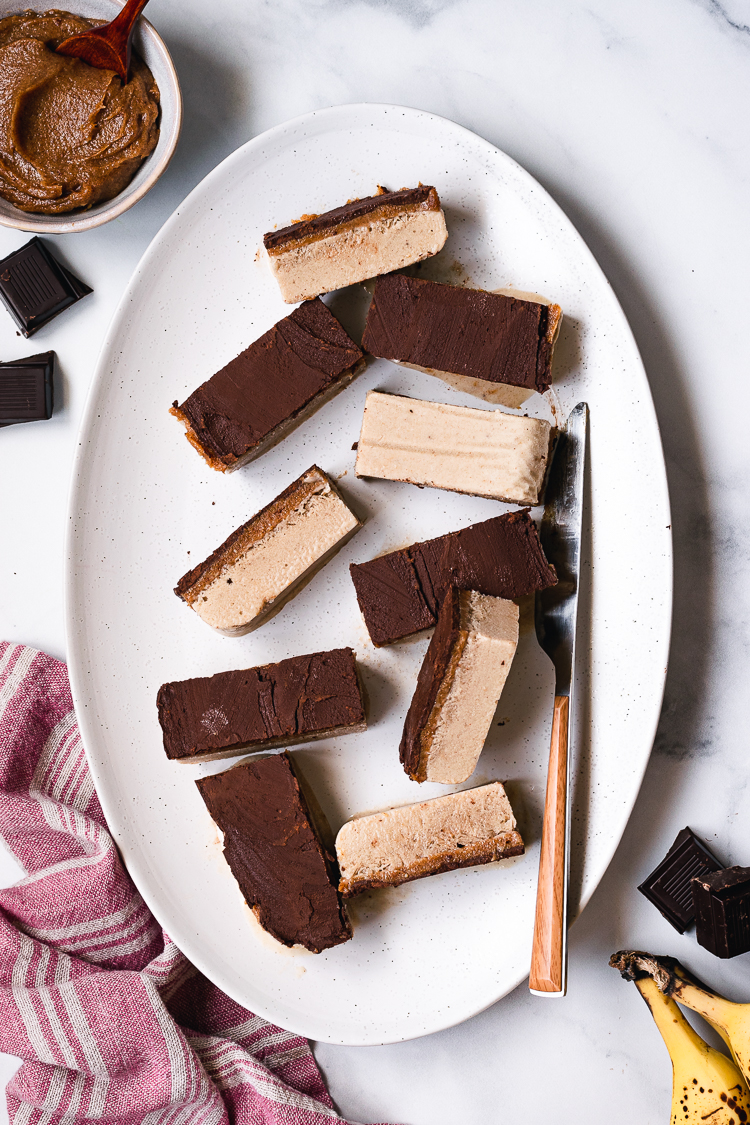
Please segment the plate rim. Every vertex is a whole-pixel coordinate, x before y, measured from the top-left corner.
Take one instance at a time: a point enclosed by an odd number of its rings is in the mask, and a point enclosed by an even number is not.
[[[317,109],[278,123],[240,145],[203,177],[169,215],[147,246],[123,291],[104,334],[79,425],[68,497],[64,577],[64,617],[69,680],[83,747],[110,834],[117,845],[120,834],[115,801],[110,802],[105,779],[89,746],[97,742],[85,702],[85,647],[75,619],[75,550],[77,519],[83,497],[88,438],[93,429],[99,397],[105,386],[110,345],[128,314],[131,293],[160,251],[161,245],[186,208],[230,168],[249,153],[310,122],[391,112],[446,127],[509,163],[533,190],[541,191],[563,225],[572,234],[610,296],[612,307],[641,375],[645,393],[641,408],[648,408],[659,441],[660,461],[659,488],[653,483],[652,502],[654,510],[664,511],[667,531],[661,558],[664,597],[658,642],[665,654],[660,690],[653,698],[653,711],[646,733],[651,748],[643,757],[640,776],[633,775],[634,800],[625,808],[611,844],[591,877],[592,889],[577,905],[577,913],[568,924],[573,925],[599,885],[614,856],[636,804],[652,751],[664,697],[672,629],[674,560],[669,491],[663,443],[649,380],[632,330],[613,287],[583,237],[552,194],[514,158],[465,126],[431,111],[383,102],[354,102]],[[299,1025],[287,1029],[317,1041],[353,1046],[378,1045],[403,1042],[446,1030],[478,1015],[516,989],[529,974],[525,974],[480,1006],[410,1034],[381,1038],[366,1034],[344,1039]],[[248,1003],[188,942],[182,952],[204,975],[242,1007]],[[161,927],[169,933],[170,927],[163,924],[158,896],[152,896],[136,855],[124,864],[139,893]],[[279,1023],[273,1011],[254,1003],[252,1011],[273,1023]]]

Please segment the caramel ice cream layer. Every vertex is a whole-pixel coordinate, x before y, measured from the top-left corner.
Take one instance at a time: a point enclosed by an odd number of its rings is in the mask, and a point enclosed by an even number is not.
[[[519,610],[514,602],[471,591],[461,592],[461,624],[449,667],[422,737],[423,752],[426,756],[425,780],[447,784],[463,783],[473,773],[482,750],[517,647]]]
[[[182,594],[198,615],[213,628],[230,635],[238,635],[249,631],[282,605],[361,525],[324,473],[314,469],[309,471],[281,498],[247,524],[238,538],[231,537],[227,542],[224,561],[221,555],[191,589]]]
[[[520,408],[534,392],[533,388],[520,387],[502,383],[497,383],[464,375],[447,372],[403,361],[395,361],[397,365],[419,371],[437,378],[444,382],[460,393],[468,394],[481,399],[491,404],[516,409]]]
[[[357,451],[356,472],[358,476],[382,478],[456,491],[514,503],[536,505],[539,501],[548,461],[551,431],[550,424],[543,420],[507,414],[501,411],[461,407],[376,392],[368,392]]]
[[[503,786],[499,781],[480,787],[354,819],[343,825],[336,838],[336,849],[341,875],[340,892],[346,896],[371,888],[393,885],[454,868],[486,863],[524,852],[523,842],[516,828],[516,821]]]
[[[276,252],[266,252],[268,261],[278,283],[284,300],[288,303],[303,301],[415,263],[438,253],[447,239],[447,230],[442,210],[418,210],[388,215],[381,218],[369,216],[335,233],[309,241],[291,245]]]

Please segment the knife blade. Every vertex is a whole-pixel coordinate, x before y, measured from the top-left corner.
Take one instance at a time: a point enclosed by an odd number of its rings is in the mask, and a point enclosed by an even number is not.
[[[556,568],[558,584],[535,594],[535,626],[539,643],[555,667],[555,698],[546,791],[529,989],[533,994],[548,997],[564,997],[567,985],[567,910],[569,859],[569,821],[571,738],[571,710],[579,588],[584,481],[589,412],[587,403],[579,403],[571,412],[556,445],[546,492],[546,503],[539,533],[545,556]]]

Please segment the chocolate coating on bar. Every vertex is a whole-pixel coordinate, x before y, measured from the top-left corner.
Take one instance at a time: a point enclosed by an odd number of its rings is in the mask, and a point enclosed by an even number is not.
[[[0,363],[0,426],[49,419],[53,411],[53,380],[55,352],[46,352],[11,362]]]
[[[224,855],[245,899],[266,931],[286,946],[299,944],[316,953],[351,939],[351,927],[337,890],[338,869],[334,855],[326,848],[314,826],[289,754],[285,753],[245,762],[227,771],[195,781],[210,813],[224,835]]]
[[[461,617],[460,590],[453,586],[448,589],[439,612],[437,624],[419,672],[415,691],[406,718],[399,751],[400,760],[407,774],[414,780],[424,780],[420,773],[422,735],[431,715],[451,661],[451,657],[460,633]]]
[[[29,337],[60,313],[93,291],[54,258],[45,244],[35,236],[21,248],[0,261],[0,297],[24,336]]]
[[[550,309],[543,304],[494,293],[433,282],[397,274],[378,278],[368,314],[363,339],[363,348],[376,356],[469,377],[545,391],[551,383],[552,338],[548,338]]]
[[[692,888],[696,918],[696,936],[698,943],[720,958],[730,958],[750,951],[750,868],[732,867],[696,877],[692,883]]]
[[[286,227],[266,233],[263,240],[266,251],[282,251],[287,244],[309,241],[332,234],[339,228],[370,216],[375,212],[394,213],[406,210],[430,210],[439,211],[441,207],[437,191],[434,187],[420,185],[416,188],[407,188],[391,192],[384,192],[350,202],[342,206],[311,218],[301,220]]]
[[[352,375],[352,370],[363,358],[363,352],[350,338],[324,303],[317,298],[303,304],[278,323],[194,392],[179,406],[175,403],[172,412],[188,425],[191,438],[209,461],[219,467],[230,467],[270,436],[276,428],[303,412],[312,402]]]
[[[687,827],[680,831],[664,859],[637,889],[655,906],[675,929],[681,933],[695,920],[692,880],[696,876],[721,869],[721,864],[696,835]]]
[[[362,564],[349,565],[359,604],[373,644],[380,647],[435,625],[444,596],[451,585],[509,599],[516,598],[556,584],[555,569],[545,559],[536,527],[528,514],[528,508],[490,519],[455,532],[393,552]]]
[[[173,760],[195,759],[204,756],[216,756],[248,748],[266,749],[284,743],[309,741],[342,728],[360,728],[365,721],[365,712],[353,652],[349,647],[286,659],[276,664],[167,683],[158,689],[157,704],[166,755]]]

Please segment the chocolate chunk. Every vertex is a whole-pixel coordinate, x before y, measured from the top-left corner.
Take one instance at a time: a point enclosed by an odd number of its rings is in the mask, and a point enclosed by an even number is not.
[[[208,760],[231,755],[245,749],[269,749],[279,746],[306,742],[365,729],[365,711],[353,652],[349,647],[286,659],[275,664],[168,683],[159,688],[157,704],[166,755],[173,760]]]
[[[695,920],[692,884],[693,877],[721,869],[721,864],[690,828],[686,827],[678,835],[666,856],[638,889],[662,914],[671,925],[681,933]]]
[[[451,585],[510,600],[556,584],[556,573],[544,556],[535,525],[525,509],[502,515],[426,542],[418,543],[362,564],[351,564],[350,570],[360,608],[373,643],[376,647],[389,644],[435,625],[442,600]]]
[[[246,901],[265,930],[286,946],[299,944],[316,953],[352,939],[351,927],[337,890],[338,868],[332,849],[327,847],[311,817],[295,764],[286,752],[242,763],[225,772],[196,780],[210,814],[224,835],[224,855]]]
[[[84,284],[55,259],[47,247],[38,237],[34,237],[21,248],[0,261],[0,297],[25,336],[29,337],[60,313],[91,292],[91,288]]]
[[[350,338],[324,303],[317,298],[303,304],[278,323],[194,392],[180,406],[175,402],[170,412],[186,426],[188,439],[211,466],[220,471],[232,471],[263,453],[351,381],[363,362],[363,352]]]
[[[500,294],[439,283],[395,274],[378,278],[363,335],[363,348],[373,355],[434,370],[496,383],[505,383],[543,392],[550,386],[552,349],[560,318],[560,308]]]
[[[695,907],[696,937],[699,944],[720,958],[730,958],[750,951],[750,868],[734,867],[696,876],[692,882],[692,891]]]
[[[50,419],[53,411],[53,379],[55,352],[46,352],[11,362],[0,363],[0,427],[30,421]]]

